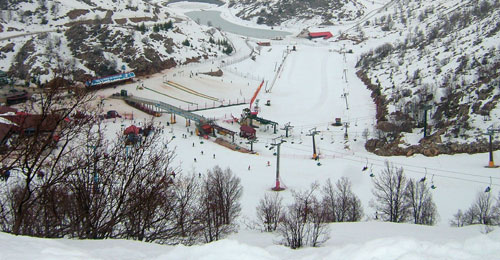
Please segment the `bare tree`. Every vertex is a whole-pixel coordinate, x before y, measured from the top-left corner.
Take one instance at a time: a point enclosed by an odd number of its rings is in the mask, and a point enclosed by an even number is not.
[[[405,199],[405,189],[407,180],[404,174],[403,168],[396,168],[387,162],[386,163],[386,168],[381,172],[382,173],[373,179],[374,187],[372,190],[375,200],[372,204],[384,221],[397,222],[404,222],[407,220],[409,213],[409,209]]]
[[[161,237],[162,232],[156,227],[168,227],[168,225],[162,225],[170,212],[170,195],[168,191],[171,182],[170,160],[174,157],[169,150],[164,148],[166,141],[162,141],[159,131],[153,131],[149,136],[143,135],[139,141],[133,145],[125,145],[125,139],[121,133],[117,133],[116,137],[110,141],[106,139],[99,123],[94,127],[89,129],[77,154],[76,159],[70,162],[69,167],[76,169],[68,178],[68,184],[72,194],[74,208],[72,216],[72,235],[81,238],[91,238],[126,237],[141,240],[152,241]],[[144,128],[146,129],[153,123],[147,123]],[[160,213],[160,209],[165,211]]]
[[[173,244],[180,243],[190,245],[196,242],[200,233],[200,228],[199,219],[197,215],[200,198],[200,185],[194,174],[186,176],[178,176],[174,182],[173,189],[175,205],[173,209],[174,218],[176,229],[176,237],[171,239],[166,243]]]
[[[262,224],[266,232],[272,232],[276,230],[278,226],[280,217],[282,213],[283,209],[282,203],[282,199],[279,195],[279,193],[275,193],[271,195],[269,194],[265,194],[264,198],[260,200],[259,204],[257,208],[257,216],[259,220]]]
[[[200,211],[199,215],[201,224],[201,231],[206,242],[209,242],[221,239],[225,235],[235,231],[236,227],[234,221],[241,211],[239,200],[242,194],[242,188],[240,179],[234,175],[230,169],[222,170],[219,166],[215,166],[213,169],[208,171],[207,175],[202,184],[200,196]]]
[[[68,154],[74,149],[70,144],[79,134],[81,127],[87,123],[82,121],[69,120],[75,111],[86,109],[88,102],[92,97],[83,90],[74,88],[72,97],[67,98],[59,93],[60,84],[53,84],[46,87],[39,102],[30,101],[22,108],[27,113],[14,116],[10,119],[18,125],[13,129],[8,148],[0,156],[0,162],[3,166],[3,172],[10,171],[16,178],[9,183],[12,193],[3,198],[9,201],[0,220],[5,231],[17,234],[35,235],[34,226],[39,221],[33,221],[33,212],[41,213],[37,207],[41,202],[42,198],[50,198],[44,192],[52,193],[57,190],[51,186],[60,184],[64,177],[65,172],[59,170],[65,164]],[[46,221],[48,216],[44,216]]]
[[[450,220],[450,224],[451,226],[462,227],[465,225],[464,216],[464,212],[463,214],[462,210],[458,210],[456,214],[454,215],[452,220]]]
[[[314,246],[314,248],[329,239],[329,228],[325,221],[326,219],[322,204],[317,199],[314,194],[319,185],[313,184],[310,189],[304,192],[294,192],[294,203],[286,208],[288,209],[282,214],[277,231],[282,239],[283,244],[293,249],[296,249],[306,245]]]
[[[323,192],[322,204],[325,210],[326,216],[326,220],[329,222],[348,222],[359,221],[363,215],[363,211],[360,199],[352,192],[352,183],[345,177],[338,180],[335,188],[329,178],[322,190]]]
[[[472,206],[466,211],[470,216],[472,221],[468,224],[478,224],[493,225],[497,223],[499,219],[499,215],[495,211],[493,203],[494,203],[494,199],[492,197],[490,192],[478,192],[476,199]]]
[[[434,225],[437,219],[438,214],[435,203],[433,202],[432,195],[425,181],[421,181],[417,182],[411,178],[407,183],[405,195],[408,205],[411,212],[410,217],[415,224]]]
[[[450,222],[451,226],[463,226],[477,224],[492,225],[496,225],[500,224],[500,193],[499,195],[499,199],[496,204],[490,192],[478,192],[476,199],[472,205],[463,214],[460,209],[458,212]]]

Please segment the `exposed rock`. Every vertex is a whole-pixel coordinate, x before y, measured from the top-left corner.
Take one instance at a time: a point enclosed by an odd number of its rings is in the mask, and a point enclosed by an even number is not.
[[[195,62],[199,62],[201,58],[202,57],[193,57],[191,58],[187,58],[185,62],[182,64],[184,65]]]
[[[127,18],[119,18],[121,19],[116,19],[114,20],[116,24],[122,25],[127,23]]]
[[[83,9],[75,9],[70,11],[66,14],[72,21],[80,16],[84,15],[90,12],[89,10]]]
[[[204,72],[200,74],[210,75],[209,76],[221,77],[223,74],[223,72],[220,68],[219,70],[212,72]]]
[[[0,49],[0,53],[6,53],[14,51],[14,47],[15,45],[14,43],[10,43],[6,45],[1,48]]]
[[[379,121],[376,126],[376,128],[384,132],[390,132],[395,131],[398,127],[394,124],[387,121]]]
[[[140,23],[146,21],[156,21],[157,19],[149,17],[133,17],[128,19],[130,20],[130,21],[134,23]]]
[[[35,45],[32,39],[24,44],[16,55],[13,63],[9,70],[9,75],[22,79],[30,79],[30,71],[32,63],[31,54],[35,53]]]

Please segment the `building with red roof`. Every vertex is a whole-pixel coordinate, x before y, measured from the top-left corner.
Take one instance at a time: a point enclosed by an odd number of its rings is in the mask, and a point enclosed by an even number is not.
[[[307,35],[309,35],[309,39],[317,38],[321,38],[325,39],[325,40],[330,38],[333,37],[332,33],[331,33],[327,31],[328,32],[311,32]]]

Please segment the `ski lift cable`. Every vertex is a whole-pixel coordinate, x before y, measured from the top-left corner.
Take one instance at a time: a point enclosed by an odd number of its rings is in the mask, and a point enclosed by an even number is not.
[[[463,181],[467,182],[471,182],[483,184],[490,184],[487,182],[474,180],[457,177],[450,176],[434,173],[433,175],[437,177],[445,178]],[[413,170],[404,169],[405,172],[410,172],[420,174],[422,174],[422,172]],[[357,162],[361,162],[363,161],[352,159],[339,157],[339,159],[347,160]],[[372,165],[374,165],[384,167],[384,165],[382,164],[372,163]],[[492,184],[492,186],[499,186],[500,188],[500,184]],[[440,172],[438,169],[437,172]]]
[[[442,169],[432,168],[420,166],[413,165],[402,163],[398,163],[390,162],[391,164],[396,165],[408,167],[423,169],[428,169],[433,171],[437,171],[450,173],[475,177],[486,178],[490,178],[486,176],[460,172],[456,171]],[[340,152],[326,149],[322,149],[329,152],[337,153],[341,154],[345,156],[350,156],[358,158],[363,158],[361,156],[345,153]],[[387,160],[383,160],[375,158],[370,158],[371,160],[376,161],[384,162]],[[493,177],[491,178],[496,179],[500,180],[500,177]]]
[[[463,181],[467,182],[471,182],[483,184],[490,184],[487,182],[481,181],[468,179],[457,177],[450,176],[441,174],[434,173],[432,174],[438,177],[451,179]],[[356,159],[341,157],[335,157],[338,159],[351,161],[361,163],[365,163],[363,162],[365,161]],[[425,174],[425,172],[409,169],[405,169],[404,168],[405,172],[409,172],[419,174]],[[297,148],[295,147],[287,147],[287,149],[291,149],[298,150],[306,152],[310,151],[309,150]],[[382,162],[384,163],[371,163],[372,167],[374,165],[384,167],[385,163],[385,161]],[[471,177],[479,177],[483,178],[486,176],[474,175],[470,174]],[[438,169],[433,169],[433,172],[443,172],[442,170]],[[500,186],[500,184],[492,184],[492,186]],[[418,168],[422,168],[427,169],[426,167],[416,167]],[[349,154],[345,155],[351,156],[353,156]],[[396,162],[395,165],[397,165]],[[379,161],[381,160],[376,160]],[[490,177],[485,177],[488,178]]]

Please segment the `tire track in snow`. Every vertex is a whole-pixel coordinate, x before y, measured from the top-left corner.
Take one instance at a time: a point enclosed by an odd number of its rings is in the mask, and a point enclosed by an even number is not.
[[[328,52],[326,55],[322,55],[320,74],[320,86],[321,88],[319,100],[318,100],[313,108],[322,106],[325,102],[327,98],[328,94],[328,83],[327,72]]]

